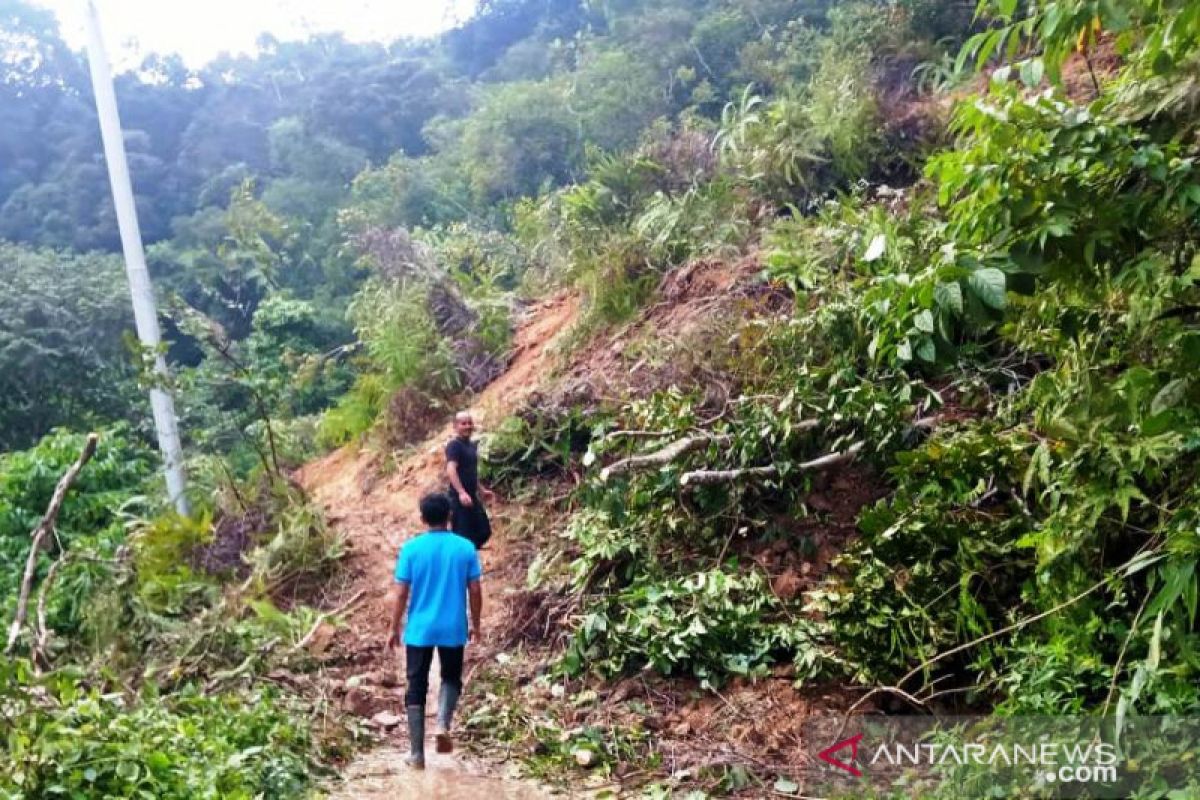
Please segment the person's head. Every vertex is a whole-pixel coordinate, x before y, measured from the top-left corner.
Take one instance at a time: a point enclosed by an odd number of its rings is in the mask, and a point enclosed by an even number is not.
[[[466,411],[460,411],[455,416],[454,423],[454,427],[456,435],[461,438],[469,439],[474,431],[474,423],[472,415]]]
[[[420,513],[424,523],[432,529],[445,529],[449,521],[451,512],[450,501],[444,492],[431,492],[424,495],[419,502]]]

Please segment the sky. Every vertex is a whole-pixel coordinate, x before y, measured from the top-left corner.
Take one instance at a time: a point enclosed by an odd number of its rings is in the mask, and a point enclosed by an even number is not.
[[[133,68],[148,52],[179,53],[190,67],[199,67],[223,52],[252,53],[259,33],[268,32],[281,41],[307,38],[309,34],[341,31],[348,40],[389,42],[405,36],[426,36],[445,30],[468,16],[475,4],[474,0],[96,0],[111,61],[118,68]],[[86,41],[83,26],[85,0],[32,0],[37,5],[52,9],[58,16],[64,38],[75,48],[84,48]]]

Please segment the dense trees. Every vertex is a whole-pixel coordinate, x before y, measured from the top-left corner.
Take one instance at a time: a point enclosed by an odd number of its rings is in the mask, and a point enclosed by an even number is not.
[[[576,0],[490,0],[467,23],[435,40],[356,45],[330,35],[283,43],[263,35],[257,56],[224,56],[195,71],[173,55],[155,55],[118,79],[117,89],[141,222],[153,275],[172,319],[166,320],[171,357],[186,367],[199,367],[206,357],[180,313],[198,313],[234,344],[253,335],[258,308],[273,296],[308,304],[315,316],[306,351],[328,350],[355,338],[347,309],[371,262],[362,245],[410,229],[421,242],[488,241],[483,230],[508,231],[518,202],[581,179],[603,154],[633,149],[652,131],[670,131],[678,117],[718,116],[726,98],[752,79],[766,90],[816,66],[802,32],[827,24],[823,2],[789,0],[580,3]],[[83,377],[102,366],[107,376],[131,373],[119,334],[129,325],[117,271],[101,256],[56,256],[45,250],[118,252],[119,244],[84,59],[64,45],[52,15],[19,0],[0,1],[0,231],[6,268],[17,273],[3,307],[13,341],[42,342],[49,333],[23,329],[27,298],[51,297],[27,291],[80,264],[105,264],[104,270],[57,284],[78,297],[53,310],[90,350],[76,352],[67,338],[44,352],[38,388],[57,383],[62,402],[35,407],[20,390],[7,397],[0,444],[28,444],[53,425],[101,417],[130,417],[128,380],[89,386]],[[99,296],[95,281],[114,281],[94,319],[76,306]],[[32,351],[12,344],[3,367],[24,367]],[[470,269],[460,272],[462,287],[484,286]],[[217,403],[231,413],[245,398],[234,394]],[[511,285],[513,244],[502,250]],[[438,231],[466,224],[448,237]]]

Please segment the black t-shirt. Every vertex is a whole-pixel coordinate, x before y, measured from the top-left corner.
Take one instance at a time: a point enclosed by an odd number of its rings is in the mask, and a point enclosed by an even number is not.
[[[464,489],[473,497],[478,493],[478,462],[477,445],[473,442],[456,437],[448,443],[445,449],[446,458],[448,462],[456,462],[458,466],[458,475]]]

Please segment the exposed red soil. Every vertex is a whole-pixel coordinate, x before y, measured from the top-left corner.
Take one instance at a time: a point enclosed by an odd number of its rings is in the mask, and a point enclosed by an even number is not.
[[[701,392],[709,405],[722,405],[733,389],[725,383],[719,367],[728,352],[728,340],[748,319],[779,314],[791,308],[792,298],[787,292],[758,278],[763,270],[760,254],[754,251],[731,263],[718,260],[697,260],[667,274],[657,292],[658,300],[635,320],[592,341],[574,354],[543,406],[590,405],[642,397],[669,385]]]

